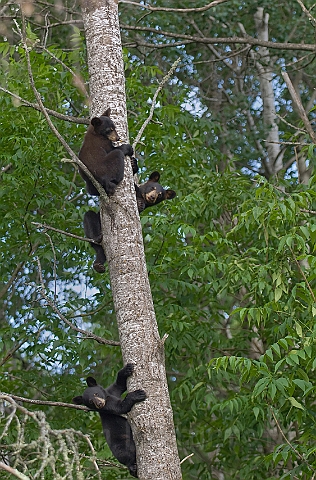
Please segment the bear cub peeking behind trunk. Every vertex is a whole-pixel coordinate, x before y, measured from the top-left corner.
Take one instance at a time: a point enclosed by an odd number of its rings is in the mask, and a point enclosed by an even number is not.
[[[159,182],[160,176],[159,172],[151,172],[149,179],[144,183],[140,185],[134,184],[136,196],[137,206],[140,214],[146,208],[157,205],[163,201],[173,199],[176,195],[176,191],[169,189],[164,189]],[[100,218],[100,214],[90,210],[85,213],[83,223],[85,236],[101,244],[102,234]],[[94,248],[96,255],[93,265],[94,270],[102,274],[105,270],[104,263],[105,265],[106,257],[102,246],[91,242],[90,245]],[[135,173],[134,168],[132,173]]]

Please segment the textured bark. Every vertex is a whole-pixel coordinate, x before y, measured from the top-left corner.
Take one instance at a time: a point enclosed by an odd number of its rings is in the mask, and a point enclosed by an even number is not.
[[[268,154],[268,164],[269,174],[274,175],[283,168],[283,153],[281,150],[277,121],[275,109],[275,100],[272,82],[273,78],[272,62],[271,62],[268,48],[261,45],[258,49],[259,61],[256,62],[256,67],[258,71],[260,81],[261,95],[263,106],[263,117],[265,126],[267,130],[266,142],[266,146]],[[254,17],[259,40],[268,41],[269,32],[268,31],[268,25],[269,15],[264,13],[262,7],[259,6]]]
[[[101,218],[103,237],[103,244],[107,259],[124,363],[131,362],[135,364],[135,372],[129,382],[129,390],[143,388],[149,397],[146,401],[134,406],[129,417],[137,449],[138,474],[140,479],[175,480],[182,479],[181,474],[164,363],[164,349],[158,331],[146,266],[141,227],[136,201],[130,162],[126,159],[124,179],[108,202],[101,201]],[[128,140],[126,110],[125,83],[118,15],[117,1],[112,0],[86,0],[81,3],[87,43],[91,101],[91,116],[99,115],[110,105],[113,120],[122,139]]]

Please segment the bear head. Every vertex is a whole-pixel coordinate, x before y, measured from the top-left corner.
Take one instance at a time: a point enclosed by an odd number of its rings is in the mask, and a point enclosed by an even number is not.
[[[166,190],[158,183],[160,178],[159,172],[154,171],[150,176],[147,182],[138,186],[136,189],[137,200],[139,212],[150,206],[156,205],[164,200],[169,199],[173,199],[176,195],[175,191],[170,189]]]
[[[115,126],[113,122],[110,118],[110,113],[111,111],[109,107],[100,117],[93,117],[91,121],[91,125],[95,128],[94,129],[95,134],[103,136],[113,142],[119,141],[119,137],[116,130]]]
[[[88,387],[84,392],[83,395],[77,396],[72,399],[73,403],[80,405],[84,405],[91,409],[95,410],[99,410],[105,407],[107,399],[107,395],[105,391],[101,386],[97,384],[96,380],[92,377],[88,377],[86,380]]]

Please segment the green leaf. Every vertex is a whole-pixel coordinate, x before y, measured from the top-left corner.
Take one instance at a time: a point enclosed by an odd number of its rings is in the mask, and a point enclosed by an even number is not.
[[[260,412],[260,409],[258,407],[254,407],[253,410],[256,420],[258,419],[258,416]]]
[[[288,397],[288,399],[293,407],[303,410],[305,410],[301,403],[300,403],[293,397]]]

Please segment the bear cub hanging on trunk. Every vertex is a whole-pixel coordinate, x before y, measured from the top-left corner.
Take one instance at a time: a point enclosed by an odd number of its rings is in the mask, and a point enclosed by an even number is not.
[[[124,155],[133,156],[133,147],[129,144],[123,144],[117,147],[113,146],[112,142],[120,141],[114,124],[110,117],[110,107],[100,116],[92,118],[91,123],[88,128],[84,138],[83,144],[80,150],[78,157],[86,166],[95,178],[103,187],[108,195],[113,195],[118,184],[123,180],[124,174]],[[100,196],[98,191],[90,180],[83,171],[79,167],[79,172],[86,183],[87,192],[92,195]],[[133,171],[138,170],[137,161],[133,157],[132,162]]]
[[[137,205],[140,214],[146,208],[156,205],[165,200],[172,199],[176,196],[175,190],[165,189],[159,184],[160,174],[154,171],[146,182],[140,185],[134,184],[135,188]],[[90,210],[85,213],[83,223],[85,236],[99,243],[102,241],[102,235],[100,218],[100,214]],[[94,249],[96,253],[96,257],[93,264],[93,268],[99,273],[104,273],[105,269],[104,265],[106,260],[106,257],[102,245],[98,245],[94,243],[90,242],[90,244]]]
[[[116,381],[111,385],[105,389],[97,383],[93,377],[88,377],[86,381],[88,386],[82,395],[73,398],[73,403],[80,405],[84,405],[93,410],[98,411],[100,416],[104,435],[110,449],[119,462],[127,466],[132,476],[137,478],[136,451],[131,428],[126,418],[120,415],[130,412],[133,405],[146,399],[146,395],[145,391],[141,389],[128,393],[122,401],[121,396],[127,389],[127,378],[132,375],[134,368],[134,364],[128,363],[118,373]]]

